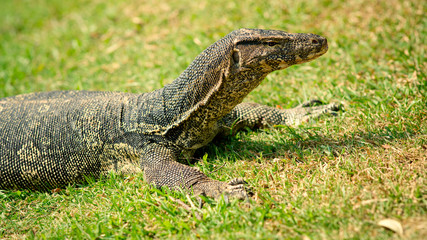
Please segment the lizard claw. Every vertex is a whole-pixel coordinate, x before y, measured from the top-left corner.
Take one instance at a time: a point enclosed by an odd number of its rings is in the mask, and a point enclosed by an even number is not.
[[[231,180],[231,182],[230,180],[228,184],[233,186],[241,184],[243,184],[247,185],[248,183],[244,180],[240,178],[235,178]]]
[[[250,196],[254,196],[250,188],[246,186],[248,185],[248,183],[242,179],[238,178],[235,178],[230,181],[226,186],[226,188],[224,192],[224,196],[225,195],[232,198],[242,199],[241,200],[245,199],[247,200]]]
[[[344,111],[343,104],[339,103],[335,103],[320,105],[318,105],[323,103],[319,100],[312,100],[305,102],[294,108],[282,110],[284,115],[285,123],[286,124],[294,125],[298,125],[304,122],[307,122],[312,119],[317,119],[324,115],[330,115],[334,116],[338,115],[338,111]]]
[[[236,178],[238,179],[234,179],[227,183],[218,181],[212,181],[204,182],[197,184],[193,186],[193,191],[195,195],[202,195],[213,198],[217,199],[223,196],[227,203],[229,199],[239,199],[243,200],[248,198],[253,195],[249,187],[247,187],[247,182],[241,179]]]
[[[308,108],[312,107],[321,106],[318,108],[323,108],[327,109],[331,111],[337,112],[340,111],[344,111],[344,107],[343,104],[339,103],[333,103],[325,105],[324,104],[325,103],[320,100],[316,99],[314,99],[304,102],[296,107],[294,108]],[[322,106],[323,104],[323,107]]]
[[[332,103],[331,106],[331,110],[336,112],[341,111],[345,111],[344,105],[341,103]]]
[[[314,106],[322,105],[324,104],[321,100],[315,99],[313,99],[308,101],[301,103],[303,104],[298,105],[297,108],[313,107]]]

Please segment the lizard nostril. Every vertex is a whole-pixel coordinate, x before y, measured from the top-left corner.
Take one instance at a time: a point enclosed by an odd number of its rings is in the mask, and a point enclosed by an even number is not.
[[[312,44],[319,44],[319,41],[315,39],[312,39]]]

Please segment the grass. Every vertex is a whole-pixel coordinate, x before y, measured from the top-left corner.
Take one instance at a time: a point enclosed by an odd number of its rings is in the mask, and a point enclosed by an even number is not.
[[[0,98],[29,92],[74,89],[139,92],[155,90],[170,82],[207,46],[234,29],[243,27],[280,29],[292,32],[312,32],[328,37],[330,52],[315,61],[270,74],[261,86],[251,93],[246,100],[289,108],[309,99],[318,98],[328,102],[339,101],[345,104],[347,110],[335,118],[325,118],[297,127],[276,128],[243,133],[221,142],[215,142],[201,152],[202,160],[194,165],[213,178],[227,181],[237,176],[248,180],[256,195],[249,202],[208,200],[202,209],[195,207],[183,208],[179,200],[190,206],[198,202],[182,193],[150,188],[140,176],[123,179],[117,176],[76,187],[69,187],[57,193],[45,193],[25,191],[0,191],[0,238],[85,238],[110,239],[139,238],[186,239],[423,239],[427,237],[426,177],[427,149],[427,100],[426,61],[427,31],[427,2],[415,0],[370,1],[366,0],[270,1],[188,1],[116,1],[2,0],[0,6]],[[395,219],[403,226],[403,236],[381,227],[377,223],[384,219]]]

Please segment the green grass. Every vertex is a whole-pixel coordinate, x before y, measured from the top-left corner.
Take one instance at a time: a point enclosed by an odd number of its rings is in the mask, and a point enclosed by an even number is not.
[[[367,0],[269,1],[233,1],[227,0],[203,1],[124,1],[1,0],[0,8],[0,97],[38,91],[81,89],[94,90],[144,92],[159,88],[173,80],[207,46],[234,29],[243,27],[280,29],[292,32],[313,32],[327,37],[330,45],[329,52],[315,61],[272,74],[245,100],[289,108],[314,97],[329,102],[337,101],[345,103],[346,111],[335,118],[325,118],[298,127],[278,128],[242,133],[221,142],[215,142],[199,154],[205,158],[194,165],[213,178],[226,181],[240,176],[248,181],[256,194],[249,203],[238,201],[230,202],[208,200],[202,209],[182,207],[177,198],[190,207],[198,201],[179,192],[161,191],[148,187],[141,176],[124,179],[117,176],[76,187],[70,187],[57,193],[44,193],[24,191],[0,191],[0,238],[75,238],[122,239],[126,238],[205,239],[425,239],[427,235],[427,186],[426,182],[427,144],[427,61],[427,1],[406,0],[371,1]],[[379,221],[387,218],[395,219],[403,225],[403,237],[377,225]]]

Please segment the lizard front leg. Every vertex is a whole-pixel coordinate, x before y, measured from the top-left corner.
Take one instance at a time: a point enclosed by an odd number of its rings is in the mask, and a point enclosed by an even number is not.
[[[158,188],[166,186],[172,189],[180,189],[192,190],[195,195],[204,195],[210,197],[217,198],[224,194],[232,198],[243,199],[247,198],[247,194],[244,181],[240,180],[233,180],[228,183],[215,180],[209,178],[202,172],[196,169],[178,162],[175,154],[172,150],[160,144],[153,143],[144,148],[141,161],[141,166],[144,172],[144,176],[146,181]]]
[[[323,115],[328,114],[335,115],[338,111],[342,109],[342,105],[333,103],[319,106],[314,106],[322,103],[317,100],[311,100],[294,108],[288,109],[279,109],[255,103],[242,103],[238,105],[219,122],[220,135],[227,135],[234,134],[241,129],[247,127],[251,129],[263,128],[275,125],[298,125],[311,119],[317,118]]]

